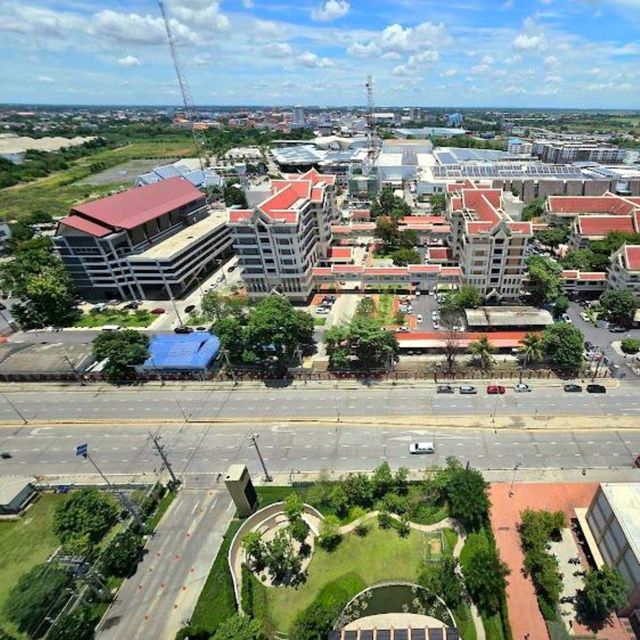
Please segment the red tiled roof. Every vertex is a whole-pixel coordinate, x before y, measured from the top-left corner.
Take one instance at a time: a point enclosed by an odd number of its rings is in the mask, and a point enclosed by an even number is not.
[[[623,214],[628,214],[633,210],[634,206],[629,201],[614,194],[609,193],[602,196],[550,196],[548,200],[549,210],[553,213],[567,213],[571,214],[590,213],[604,213],[616,215]]]
[[[583,215],[578,215],[578,229],[580,234],[587,237],[597,237],[604,236],[611,231],[634,232],[634,224],[631,216],[623,216],[609,215],[605,216]]]
[[[508,225],[511,230],[517,233],[532,234],[532,226],[530,222],[510,222]]]
[[[430,260],[449,260],[452,256],[452,252],[450,248],[440,248],[434,247],[428,249],[428,255]]]
[[[459,276],[461,275],[461,271],[460,267],[442,267],[440,271],[441,275]]]
[[[353,265],[335,265],[333,268],[334,273],[361,273],[363,270],[363,266]]]
[[[625,245],[624,250],[624,255],[627,269],[631,271],[640,271],[640,245]]]
[[[520,331],[507,331],[505,332],[491,332],[488,334],[484,334],[476,332],[461,332],[457,334],[461,348],[467,347],[472,342],[477,340],[483,335],[487,335],[494,346],[499,347],[517,347],[528,332]],[[405,342],[423,341],[431,344],[424,346],[430,346],[435,347],[444,345],[446,341],[446,335],[441,332],[401,332],[395,334],[400,343]]]
[[[579,271],[577,270],[564,270],[560,273],[560,277],[564,279],[576,279],[579,275]]]
[[[406,267],[365,267],[363,271],[364,275],[378,275],[382,276],[387,275],[398,275],[403,276],[407,275],[408,271]]]
[[[71,214],[77,213],[86,218],[92,219],[96,223],[119,228],[130,229],[168,213],[183,206],[200,200],[204,201],[205,195],[193,186],[189,181],[177,177],[163,180],[150,185],[138,187],[110,196],[75,206],[71,210]],[[65,219],[61,221],[66,224]]]
[[[75,215],[71,215],[62,219],[60,222],[66,226],[70,227],[88,234],[95,237],[104,237],[113,231],[113,229],[106,227],[85,218]]]
[[[607,279],[607,274],[604,272],[582,272],[578,270],[563,270],[560,274],[561,279],[565,280],[588,281],[603,281]]]
[[[419,265],[408,265],[408,269],[409,273],[438,273],[441,269],[440,265]]]
[[[431,225],[445,224],[447,219],[443,216],[405,216],[399,220],[399,224]]]
[[[229,211],[229,219],[230,223],[235,223],[245,221],[250,219],[253,213],[251,210],[237,210],[233,209]]]
[[[352,255],[352,250],[348,248],[331,248],[329,252],[329,258],[335,258],[350,259]]]
[[[370,209],[355,209],[351,211],[351,218],[355,220],[370,220]]]

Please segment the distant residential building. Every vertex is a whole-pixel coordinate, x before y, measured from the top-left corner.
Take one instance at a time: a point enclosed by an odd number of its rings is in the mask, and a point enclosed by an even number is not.
[[[335,205],[335,176],[321,174],[314,168],[303,174],[290,177],[284,180],[272,180],[270,195],[255,208],[245,210],[235,209],[229,210],[229,221],[234,247],[242,267],[242,276],[250,296],[256,297],[268,296],[274,289],[293,300],[306,301],[313,289],[312,269],[317,262],[328,258],[331,239],[331,224],[338,219],[339,213]]]
[[[517,299],[521,292],[526,269],[525,260],[525,248],[533,235],[531,223],[514,221],[504,210],[501,203],[502,192],[498,189],[482,188],[467,181],[461,185],[450,185],[447,206],[447,218],[451,225],[450,243],[454,259],[458,261],[462,272],[462,282],[476,287],[484,297],[506,301]]]
[[[293,108],[292,114],[291,127],[294,128],[301,128],[305,126],[305,115],[303,107],[298,105]]]
[[[625,244],[617,251],[611,255],[607,281],[610,289],[629,289],[635,296],[640,297],[640,245],[631,245]]]
[[[177,163],[156,167],[152,171],[139,175],[136,181],[136,186],[140,186],[152,184],[170,178],[182,178],[190,182],[193,186],[198,188],[211,187],[224,187],[224,179],[211,169],[192,168],[178,161]]]
[[[513,154],[517,154],[532,155],[533,145],[531,142],[523,140],[519,138],[509,138],[507,145],[507,152]]]
[[[60,220],[53,243],[81,295],[94,299],[169,299],[179,296],[196,283],[198,278],[210,272],[221,259],[230,254],[231,241],[224,211],[210,212],[204,194],[183,178],[173,177],[73,207],[69,216]]]
[[[580,196],[550,196],[545,203],[545,210],[544,219],[553,224],[567,224],[572,222],[579,216],[590,216],[594,215],[609,216],[629,216],[640,210],[640,197],[633,197],[621,196],[610,192],[606,192],[602,195]]]
[[[618,215],[578,215],[572,224],[571,232],[568,243],[572,248],[581,248],[587,246],[588,242],[600,240],[604,239],[608,234],[613,232],[634,233],[640,233],[640,209],[629,215],[622,214]]]
[[[580,162],[593,162],[605,164],[617,164],[625,162],[626,150],[610,144],[596,142],[570,141],[548,141],[542,140],[533,142],[532,153],[544,162],[556,164]]]
[[[455,127],[453,128],[461,127],[464,121],[463,115],[457,112],[447,115],[447,127]]]

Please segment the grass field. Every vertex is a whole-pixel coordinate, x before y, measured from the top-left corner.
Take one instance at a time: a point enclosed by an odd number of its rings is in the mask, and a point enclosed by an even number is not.
[[[121,310],[110,310],[102,312],[96,312],[84,313],[74,324],[75,327],[92,328],[100,327],[106,325],[118,325],[122,327],[146,327],[152,323],[157,317],[157,316],[145,310],[137,310],[133,311]]]
[[[58,546],[58,542],[53,530],[53,515],[56,507],[67,499],[66,495],[45,493],[41,495],[39,499],[27,512],[24,517],[16,521],[0,523],[0,624],[5,624],[15,631],[11,625],[4,618],[4,603],[11,588],[15,585],[19,578],[38,564],[43,563]]]
[[[187,137],[169,136],[131,142],[115,149],[107,149],[75,161],[71,168],[36,181],[18,185],[0,190],[0,218],[19,219],[34,211],[43,211],[55,216],[67,215],[72,205],[102,196],[122,186],[122,182],[94,186],[80,183],[93,173],[92,165],[102,164],[100,171],[131,160],[153,158],[160,160],[186,157],[194,154],[194,145]],[[129,183],[130,177],[123,182]]]
[[[266,588],[269,618],[276,623],[278,631],[287,632],[297,613],[309,606],[325,585],[346,573],[354,573],[368,586],[382,581],[399,580],[416,581],[420,570],[420,560],[424,555],[424,538],[422,534],[413,530],[406,538],[401,538],[394,529],[382,530],[375,523],[370,525],[370,530],[367,536],[363,538],[354,533],[346,535],[338,547],[332,552],[325,551],[316,545],[314,554],[308,569],[308,578],[306,583],[299,587]]]

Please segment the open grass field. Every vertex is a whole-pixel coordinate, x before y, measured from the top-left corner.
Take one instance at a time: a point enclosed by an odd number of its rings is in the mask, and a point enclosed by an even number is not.
[[[84,183],[88,177],[131,160],[150,159],[158,159],[158,163],[194,155],[194,144],[187,136],[157,136],[152,138],[134,141],[113,149],[106,149],[89,156],[78,159],[69,169],[32,182],[17,185],[0,190],[0,217],[8,220],[19,219],[34,211],[43,211],[53,216],[66,215],[72,205],[102,196],[132,182],[130,176],[119,177],[116,172],[113,183],[94,185]]]
[[[80,317],[74,324],[75,327],[90,328],[100,327],[106,325],[118,325],[126,328],[147,327],[158,317],[146,310],[137,310],[133,311],[121,310],[108,310],[103,312],[96,312],[84,313]]]
[[[56,506],[62,503],[67,499],[66,495],[45,493],[40,496],[39,500],[32,505],[23,518],[9,522],[0,522],[0,625],[4,624],[13,629],[4,617],[4,603],[11,588],[15,585],[19,578],[38,564],[43,563],[58,546],[58,542],[53,530],[53,516]]]
[[[308,569],[308,578],[306,583],[299,587],[265,588],[269,618],[276,622],[278,631],[286,632],[290,627],[297,613],[309,606],[326,584],[347,573],[355,574],[368,586],[382,581],[399,580],[416,581],[420,570],[420,561],[424,556],[424,536],[420,533],[412,530],[406,538],[401,538],[394,529],[384,530],[379,528],[373,520],[368,535],[363,538],[354,533],[346,535],[338,547],[332,552],[325,551],[316,545],[314,554]]]

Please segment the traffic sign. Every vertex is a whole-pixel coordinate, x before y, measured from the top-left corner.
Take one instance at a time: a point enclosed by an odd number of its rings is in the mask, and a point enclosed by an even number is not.
[[[88,444],[84,443],[84,444],[77,445],[75,451],[75,455],[78,457],[82,457],[86,458],[88,454]]]

